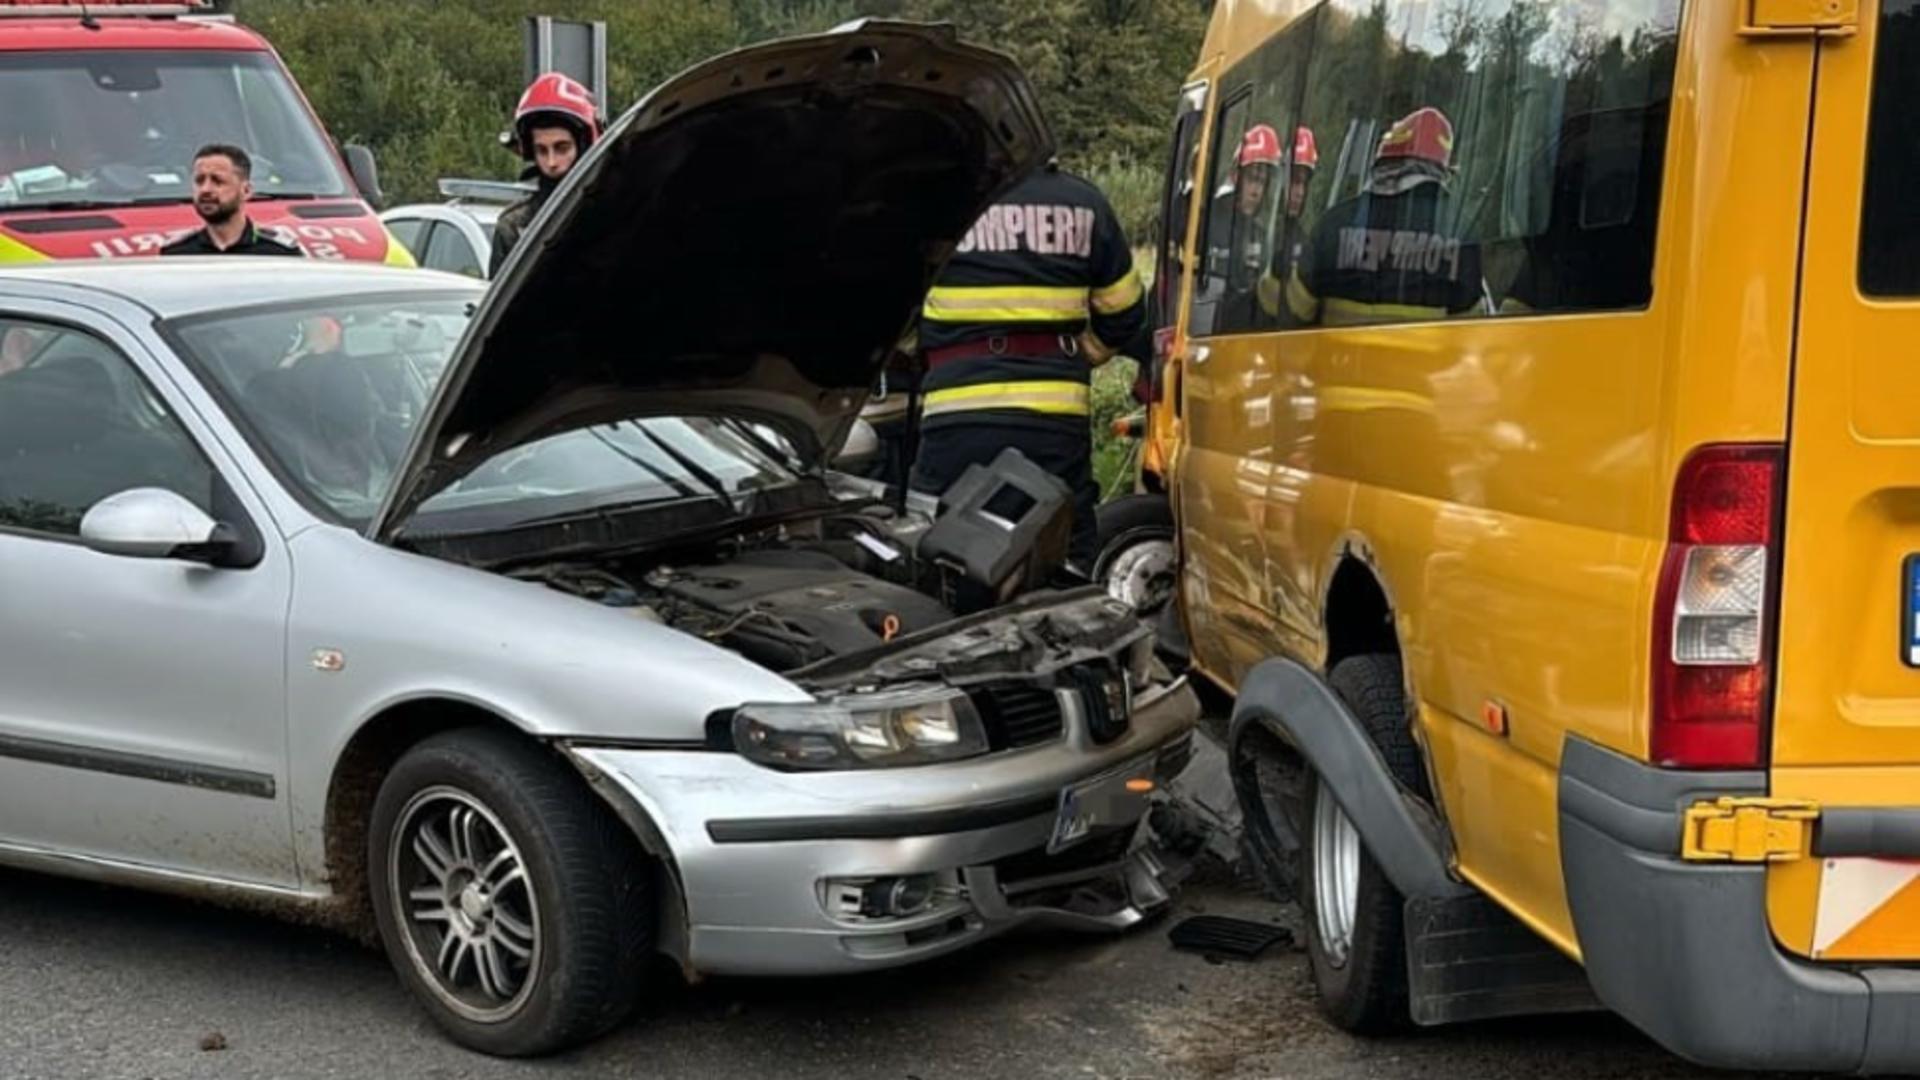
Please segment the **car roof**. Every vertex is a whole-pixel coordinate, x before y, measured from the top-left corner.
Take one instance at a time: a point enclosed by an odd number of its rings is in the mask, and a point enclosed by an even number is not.
[[[0,297],[16,291],[15,284],[50,284],[66,286],[138,304],[163,319],[245,307],[312,300],[335,294],[464,291],[479,296],[485,285],[470,278],[431,270],[391,267],[373,263],[257,256],[186,257],[54,261],[0,267]]]
[[[457,214],[466,216],[484,226],[494,224],[507,206],[481,202],[452,201],[443,203],[417,203],[398,206],[382,212],[380,216],[383,221],[396,217],[413,217],[445,219]]]

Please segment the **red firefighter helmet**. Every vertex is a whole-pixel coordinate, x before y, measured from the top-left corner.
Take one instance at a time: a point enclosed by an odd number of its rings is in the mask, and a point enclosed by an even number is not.
[[[1438,108],[1423,107],[1398,120],[1382,138],[1376,156],[1376,161],[1415,160],[1428,162],[1444,168],[1450,167],[1454,143],[1453,125]]]
[[[577,81],[560,72],[549,72],[539,76],[526,88],[514,111],[513,130],[519,153],[531,161],[533,147],[531,131],[535,126],[546,126],[556,121],[575,130],[582,154],[597,139],[599,132],[596,104],[590,91]]]
[[[1289,163],[1291,167],[1317,170],[1318,160],[1317,144],[1312,129],[1304,126],[1296,127]]]
[[[1249,129],[1244,135],[1236,156],[1236,165],[1240,167],[1257,164],[1262,165],[1278,166],[1282,160],[1282,152],[1279,137],[1274,128],[1265,124],[1257,124]]]

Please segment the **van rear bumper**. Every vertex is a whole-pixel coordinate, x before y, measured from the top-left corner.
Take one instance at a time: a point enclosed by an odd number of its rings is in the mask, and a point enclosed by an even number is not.
[[[1562,866],[1574,928],[1596,997],[1672,1051],[1699,1064],[1729,1068],[1882,1074],[1920,1072],[1920,969],[1819,966],[1787,956],[1775,943],[1768,925],[1765,866],[1688,863],[1679,857],[1684,807],[1702,798],[1766,793],[1765,773],[1688,773],[1656,769],[1573,737],[1566,744],[1559,779],[1559,817]]]

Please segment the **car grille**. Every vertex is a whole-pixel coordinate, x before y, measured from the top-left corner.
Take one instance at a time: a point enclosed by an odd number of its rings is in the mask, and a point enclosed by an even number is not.
[[[972,692],[972,699],[985,727],[990,747],[995,750],[1021,748],[1043,744],[1060,738],[1063,732],[1063,714],[1059,699],[1052,689],[1030,685],[1012,684],[981,688]]]

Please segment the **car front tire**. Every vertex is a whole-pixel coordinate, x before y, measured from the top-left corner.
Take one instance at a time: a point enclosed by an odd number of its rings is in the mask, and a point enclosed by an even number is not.
[[[502,732],[468,728],[433,736],[408,751],[388,774],[376,797],[369,834],[368,867],[372,904],[385,950],[400,977],[436,1022],[458,1043],[486,1054],[517,1057],[554,1053],[601,1035],[631,1013],[650,946],[655,908],[646,864],[632,837],[565,764],[529,740]]]

